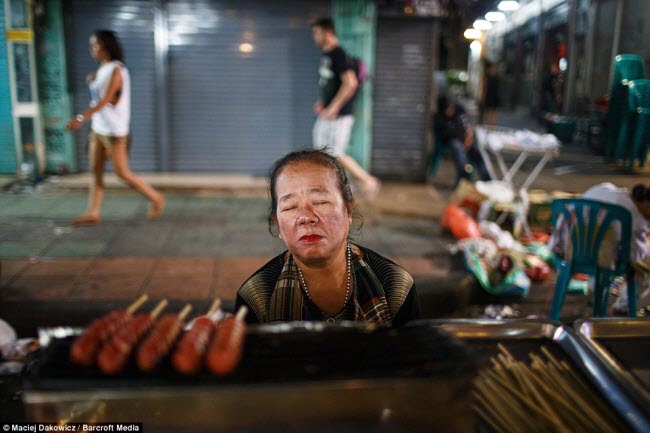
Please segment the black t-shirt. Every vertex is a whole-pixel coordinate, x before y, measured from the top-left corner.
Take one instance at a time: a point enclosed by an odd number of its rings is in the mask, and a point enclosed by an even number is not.
[[[331,51],[322,53],[320,61],[319,74],[320,97],[324,107],[328,106],[334,98],[339,90],[342,84],[340,76],[345,72],[349,70],[354,70],[354,66],[351,59],[341,47],[338,46]],[[354,94],[343,106],[339,112],[339,116],[352,114],[354,109]]]

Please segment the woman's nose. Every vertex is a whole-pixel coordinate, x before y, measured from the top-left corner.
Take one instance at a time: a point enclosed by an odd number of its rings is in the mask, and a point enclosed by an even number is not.
[[[318,218],[313,211],[313,207],[308,204],[300,207],[300,211],[297,220],[298,224],[310,224],[318,222]]]

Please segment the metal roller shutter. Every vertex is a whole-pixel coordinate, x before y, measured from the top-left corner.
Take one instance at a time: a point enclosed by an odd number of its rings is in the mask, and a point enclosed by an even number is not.
[[[68,50],[68,67],[73,95],[73,107],[77,113],[87,108],[90,100],[86,79],[88,73],[97,69],[97,64],[89,55],[88,40],[93,30],[106,29],[116,31],[121,40],[125,54],[125,62],[131,75],[131,105],[132,111],[130,160],[131,168],[136,171],[155,171],[159,167],[156,128],[155,60],[154,55],[154,9],[155,1],[93,0],[70,0],[65,4],[66,35]],[[88,170],[87,149],[87,137],[84,130],[75,134],[80,169]]]
[[[373,173],[381,178],[415,181],[424,179],[426,151],[426,137],[430,89],[432,77],[431,41],[432,37],[432,21],[412,20],[383,19],[379,18],[377,27],[376,40],[376,54],[372,162]]]
[[[173,171],[242,172],[258,175],[265,174],[274,160],[290,150],[311,144],[311,129],[314,119],[311,108],[318,95],[317,78],[319,51],[313,44],[309,23],[315,18],[329,14],[330,1],[301,1],[279,0],[270,1],[171,1],[167,2],[169,43],[170,165]],[[253,51],[243,52],[239,46],[249,43]]]

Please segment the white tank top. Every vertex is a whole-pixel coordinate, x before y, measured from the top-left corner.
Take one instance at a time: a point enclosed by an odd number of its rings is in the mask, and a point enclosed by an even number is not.
[[[127,136],[129,134],[130,114],[130,81],[128,69],[120,61],[112,61],[104,64],[97,70],[95,78],[89,85],[91,96],[91,106],[95,106],[105,95],[110,83],[112,75],[116,67],[120,69],[122,80],[122,86],[120,96],[118,102],[114,105],[110,103],[106,104],[101,110],[92,115],[91,128],[94,132],[103,135],[117,137]]]

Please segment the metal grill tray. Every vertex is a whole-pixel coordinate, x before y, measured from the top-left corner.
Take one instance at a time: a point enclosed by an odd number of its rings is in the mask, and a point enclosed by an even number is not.
[[[621,379],[622,386],[631,399],[635,400],[639,406],[644,407],[646,413],[650,418],[650,319],[638,318],[592,318],[576,321],[574,326],[579,338],[584,341],[591,352],[610,374],[615,375]]]
[[[188,377],[175,372],[168,358],[152,373],[139,373],[132,360],[124,373],[114,376],[104,375],[96,368],[85,368],[73,365],[69,360],[69,348],[75,336],[50,339],[39,360],[30,368],[28,386],[35,389],[64,389],[111,388],[143,386],[209,386],[217,384],[242,384],[283,383],[300,381],[424,377],[439,375],[467,375],[471,358],[463,344],[427,323],[397,329],[348,323],[332,325],[303,323],[264,326],[251,326],[247,335],[242,361],[233,375],[219,379],[205,370],[194,376]],[[61,335],[61,329],[45,331],[45,333]]]
[[[472,432],[474,427],[470,401],[471,381],[476,371],[472,358],[463,344],[427,323],[398,330],[353,324],[333,325],[298,323],[255,327],[249,327],[242,364],[230,378],[217,378],[205,372],[190,378],[174,373],[168,363],[149,376],[137,372],[132,364],[122,376],[104,376],[94,369],[81,369],[69,363],[67,351],[72,337],[55,338],[50,341],[38,363],[29,371],[23,398],[29,419],[36,421],[142,421],[148,432],[184,431],[188,432],[221,431],[232,433],[275,432],[429,432],[438,428],[450,432]],[[69,333],[57,329],[44,332],[43,338]]]
[[[476,355],[475,360],[480,368],[491,366],[489,358],[498,353],[497,344],[501,342],[517,359],[529,361],[528,352],[537,351],[543,346],[547,347],[554,356],[569,362],[594,389],[615,411],[619,416],[633,431],[648,433],[650,424],[650,416],[647,412],[647,408],[629,394],[625,379],[618,373],[607,368],[598,358],[590,347],[571,329],[556,322],[545,320],[530,320],[526,319],[501,321],[491,320],[473,320],[460,319],[431,321],[434,325],[465,342]],[[647,366],[649,357],[644,361]]]

